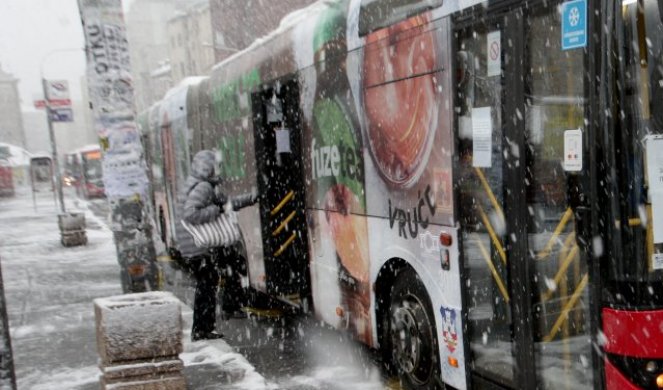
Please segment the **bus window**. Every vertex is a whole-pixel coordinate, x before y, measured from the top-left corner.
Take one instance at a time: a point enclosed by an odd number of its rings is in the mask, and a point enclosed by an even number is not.
[[[503,145],[505,138],[503,134],[502,111],[503,99],[502,80],[499,74],[489,76],[487,54],[488,34],[498,28],[493,23],[479,23],[458,32],[458,51],[456,56],[458,62],[457,137],[460,168],[456,181],[459,192],[462,247],[469,289],[467,305],[472,365],[481,375],[491,377],[504,385],[514,385],[514,360],[512,354],[513,346],[511,333],[512,319],[505,252],[503,244],[506,240],[504,205]],[[473,137],[473,123],[480,121],[493,131],[480,140]],[[489,146],[477,153],[479,141]]]
[[[362,0],[361,5],[359,19],[359,35],[363,36],[373,31],[395,24],[408,18],[442,5],[443,0]]]
[[[591,347],[589,277],[583,242],[585,231],[577,232],[574,211],[585,194],[581,182],[583,172],[567,172],[564,168],[565,155],[564,142],[567,134],[587,134],[589,130],[585,123],[585,50],[563,50],[561,39],[551,39],[562,35],[560,3],[541,2],[529,8],[495,15],[479,7],[465,19],[458,17],[456,68],[457,91],[455,107],[457,131],[458,165],[455,181],[458,196],[462,259],[467,286],[466,307],[471,366],[477,380],[487,378],[504,386],[547,389],[568,388],[592,388],[594,384],[593,360]]]
[[[88,153],[82,155],[84,170],[83,174],[87,180],[96,180],[101,178],[102,176],[101,157],[101,153],[97,151],[97,152]]]
[[[562,13],[553,5],[533,12],[525,30],[526,56],[529,69],[525,84],[526,118],[525,149],[526,155],[526,203],[528,219],[527,234],[530,263],[533,268],[533,296],[534,338],[539,380],[545,390],[563,387],[577,389],[594,387],[593,374],[590,323],[589,277],[587,260],[582,247],[583,237],[573,213],[584,195],[581,183],[582,173],[565,169],[565,138],[575,132],[586,134],[589,130],[585,123],[586,110],[585,87],[583,75],[585,55],[582,49],[563,49],[561,41],[549,38],[562,36]]]

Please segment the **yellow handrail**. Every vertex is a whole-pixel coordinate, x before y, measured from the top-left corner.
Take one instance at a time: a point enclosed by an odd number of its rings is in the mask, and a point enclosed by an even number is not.
[[[549,255],[556,240],[558,236],[559,236],[566,226],[566,225],[573,215],[572,208],[567,208],[553,234],[546,245],[542,251],[537,254],[537,259],[541,260],[545,258]]]
[[[482,185],[492,204],[499,216],[504,221],[505,219],[503,211],[501,207],[491,189],[481,169],[475,166],[475,171]]]
[[[478,203],[478,209],[484,225],[486,228],[493,244],[497,250],[503,263],[506,264],[507,262],[506,254],[502,245],[493,228],[490,222],[481,205]]]
[[[486,249],[482,243],[479,237],[474,237],[482,254],[500,291],[504,298],[507,303],[509,302],[510,298],[507,290],[491,259]]]
[[[296,211],[292,211],[281,223],[273,232],[272,235],[274,237],[278,235],[294,217],[296,215]]]
[[[565,304],[563,309],[559,316],[555,322],[549,334],[544,337],[543,341],[548,342],[552,341],[559,331],[562,323],[568,319],[568,314],[571,309],[575,306],[588,282],[588,275],[586,272],[582,279],[576,288],[570,300]]]
[[[296,237],[296,233],[294,231],[292,234],[284,244],[274,253],[274,257],[277,257],[281,255],[292,243]]]
[[[294,191],[290,190],[288,193],[280,202],[273,210],[272,208],[270,215],[273,216],[279,212],[284,206],[284,205],[294,197]]]
[[[566,271],[571,263],[576,257],[578,253],[579,249],[578,245],[576,244],[571,251],[566,257],[562,263],[557,273],[554,278],[555,286],[557,286]],[[542,296],[542,301],[547,301],[554,292],[554,290],[550,289]]]

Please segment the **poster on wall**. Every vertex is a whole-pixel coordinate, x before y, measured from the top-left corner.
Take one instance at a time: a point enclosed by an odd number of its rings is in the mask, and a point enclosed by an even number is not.
[[[492,165],[492,130],[491,107],[482,107],[472,109],[472,121],[473,159],[472,163],[473,167],[479,167],[490,168]]]
[[[128,44],[120,0],[79,0],[79,4],[86,42],[87,62],[87,75],[90,101],[94,110],[95,127],[104,153],[104,181],[106,185],[106,193],[110,200],[127,196],[124,186],[117,185],[126,174],[124,158],[129,155],[140,157],[130,165],[137,167],[131,176],[135,182],[131,187],[138,195],[145,196],[148,182],[140,139],[135,122],[133,102],[133,91]],[[118,157],[119,161],[107,161]]]
[[[95,125],[102,151],[103,177],[105,192],[111,207],[112,224],[119,262],[126,280],[132,278],[128,265],[137,263],[147,264],[156,262],[156,258],[152,235],[153,214],[149,200],[149,184],[143,150],[136,125],[129,51],[121,0],[78,0],[86,47],[88,93]],[[156,273],[151,271],[145,277],[151,288],[156,288]],[[133,292],[134,285],[125,282],[122,289],[126,292]]]

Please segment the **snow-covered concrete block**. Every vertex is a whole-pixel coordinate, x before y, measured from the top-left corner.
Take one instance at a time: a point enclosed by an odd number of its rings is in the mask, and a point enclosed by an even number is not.
[[[101,389],[104,390],[185,390],[187,389],[185,377],[181,374],[172,374],[156,377],[132,378],[132,380],[122,381],[118,381],[108,380],[102,377],[101,382]]]
[[[96,299],[94,301],[98,352],[103,366],[114,363],[155,358],[176,356],[182,352],[182,323],[180,302],[173,294],[166,292],[146,292],[148,293],[128,294]]]
[[[128,362],[104,366],[100,366],[103,375],[107,380],[123,379],[148,375],[154,375],[175,374],[181,372],[184,367],[182,360],[176,357],[162,358]]]

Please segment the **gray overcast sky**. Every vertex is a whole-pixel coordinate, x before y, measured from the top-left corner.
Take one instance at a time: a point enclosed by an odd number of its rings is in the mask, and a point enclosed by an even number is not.
[[[52,79],[67,79],[70,84],[72,99],[78,100],[81,98],[80,79],[85,73],[84,41],[77,0],[2,0],[2,10],[0,14],[0,63],[3,69],[20,79],[19,90],[23,107],[30,108],[35,96],[42,96],[40,77],[40,65],[43,61],[44,77]],[[81,48],[80,52],[60,52],[49,55],[54,49]]]

